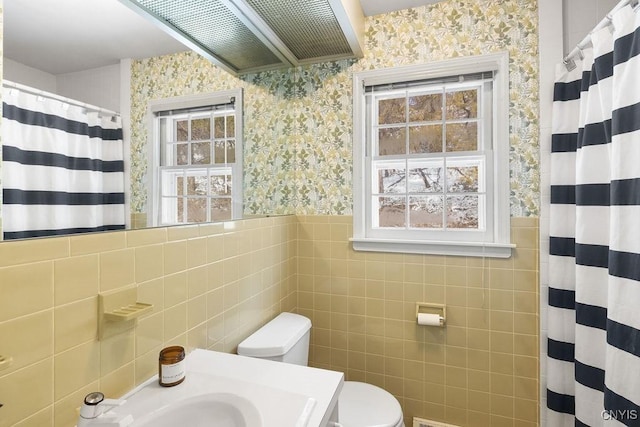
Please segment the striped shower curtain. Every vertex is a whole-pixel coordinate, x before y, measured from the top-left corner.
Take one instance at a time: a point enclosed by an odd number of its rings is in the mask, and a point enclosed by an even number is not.
[[[109,115],[104,117],[96,112],[87,112],[84,108],[15,89],[3,88],[2,134],[2,227],[4,240],[99,231],[123,229],[125,225],[124,174],[122,131],[120,118]]]
[[[612,25],[592,34],[592,48],[585,49],[574,70],[570,71],[563,65],[559,69],[554,91],[552,152],[551,157],[551,188],[547,374],[547,426],[640,425],[640,26],[640,14],[626,5],[612,16]]]

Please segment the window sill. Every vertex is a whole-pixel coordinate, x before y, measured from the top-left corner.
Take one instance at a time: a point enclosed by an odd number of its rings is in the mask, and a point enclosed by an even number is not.
[[[374,239],[368,238],[350,238],[354,250],[359,251],[384,252],[439,255],[463,256],[476,257],[499,258],[509,258],[512,254],[512,250],[517,245],[506,243],[459,242],[429,241],[407,240]]]

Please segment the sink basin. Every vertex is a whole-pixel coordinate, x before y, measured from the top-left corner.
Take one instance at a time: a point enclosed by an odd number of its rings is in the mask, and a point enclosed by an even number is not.
[[[316,401],[308,396],[254,383],[200,372],[189,374],[189,370],[184,382],[179,385],[167,388],[159,386],[155,377],[125,397],[126,402],[112,411],[121,414],[131,414],[134,421],[129,427],[269,427],[274,426],[307,427],[310,414],[314,407]],[[281,405],[286,401],[286,406]]]
[[[344,378],[341,373],[205,350],[195,349],[186,357],[186,378],[181,384],[171,387],[160,387],[156,375],[124,395],[122,404],[112,408],[96,419],[96,426],[160,427],[326,427],[330,421],[337,420],[337,398]]]
[[[249,400],[237,395],[226,393],[212,393],[188,398],[174,403],[138,420],[130,427],[173,427],[183,425],[191,427],[259,427],[263,425],[260,415],[256,407]]]

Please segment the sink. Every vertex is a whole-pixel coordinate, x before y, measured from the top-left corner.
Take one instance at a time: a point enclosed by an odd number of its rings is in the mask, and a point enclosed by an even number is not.
[[[130,427],[263,427],[278,426],[307,427],[311,413],[317,401],[310,396],[244,380],[201,372],[188,372],[183,384],[167,388],[158,385],[157,378],[153,378],[125,397],[126,402],[112,411],[119,413],[132,415],[134,421]]]
[[[240,427],[283,426],[307,427],[309,415],[315,404],[315,399],[308,396],[245,381],[200,372],[191,374],[187,373],[185,381],[179,385],[168,388],[159,386],[155,378],[140,389],[125,397],[126,403],[113,410],[122,413],[130,413],[135,421],[130,427]],[[287,402],[285,411],[282,402]]]
[[[176,402],[138,420],[130,427],[173,427],[181,425],[192,427],[259,427],[263,425],[260,415],[256,407],[247,399],[234,394],[224,393],[210,393],[189,398]]]
[[[124,395],[119,404],[106,411],[102,415],[82,425],[88,426],[133,427],[295,427],[325,427],[337,419],[337,400],[343,381],[342,373],[205,350],[195,349],[186,357],[186,377],[182,383],[172,387],[161,387],[156,376],[152,377]]]

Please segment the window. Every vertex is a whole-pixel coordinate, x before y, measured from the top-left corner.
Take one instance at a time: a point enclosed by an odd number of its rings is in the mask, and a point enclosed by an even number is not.
[[[152,103],[155,154],[154,217],[156,225],[161,225],[231,220],[242,216],[242,103],[241,90],[236,90],[209,95],[156,101]]]
[[[509,243],[508,94],[508,58],[505,53],[477,57],[461,58],[424,65],[361,72],[354,75],[354,228],[353,246],[357,250],[509,257],[513,246]]]

